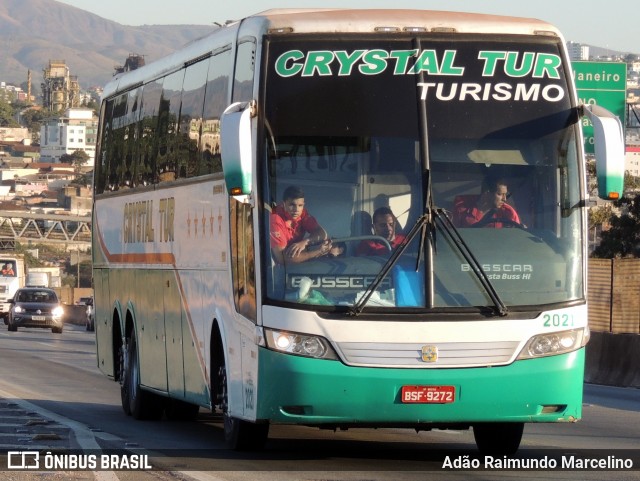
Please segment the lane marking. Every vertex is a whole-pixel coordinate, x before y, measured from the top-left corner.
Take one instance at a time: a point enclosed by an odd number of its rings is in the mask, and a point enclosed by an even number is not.
[[[4,398],[18,405],[25,410],[34,412],[45,418],[49,419],[67,427],[72,430],[75,437],[82,450],[94,450],[102,452],[102,449],[98,443],[92,431],[83,424],[40,407],[30,402],[17,397],[13,394],[0,388],[0,397]],[[96,481],[120,481],[115,472],[111,471],[98,471],[93,473]]]

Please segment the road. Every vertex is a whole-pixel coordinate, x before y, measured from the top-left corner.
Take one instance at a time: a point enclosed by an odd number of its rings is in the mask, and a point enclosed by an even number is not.
[[[202,409],[196,422],[141,422],[125,416],[121,408],[118,385],[104,377],[96,367],[94,335],[80,326],[67,325],[63,333],[55,336],[49,330],[23,329],[11,334],[2,324],[0,335],[0,456],[10,450],[57,450],[78,447],[95,456],[113,452],[147,454],[156,470],[142,473],[127,471],[74,471],[74,478],[107,481],[135,479],[172,479],[208,481],[281,480],[370,480],[479,479],[531,479],[534,472],[506,470],[497,465],[465,470],[454,469],[456,464],[479,458],[471,431],[451,431],[417,432],[401,429],[326,431],[303,427],[273,426],[265,451],[260,453],[238,453],[225,449],[220,418]],[[535,479],[591,479],[640,480],[640,390],[590,385],[585,385],[583,421],[573,424],[527,425],[518,458],[523,462],[530,459],[562,462],[562,457],[575,453],[601,459],[631,460],[635,468],[612,471],[597,469],[540,469],[535,471]],[[1,478],[20,481],[39,478],[12,471]]]

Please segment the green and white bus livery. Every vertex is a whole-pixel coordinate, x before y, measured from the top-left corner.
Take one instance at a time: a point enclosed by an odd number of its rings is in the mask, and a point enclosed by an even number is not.
[[[621,195],[624,159],[621,123],[602,108],[578,105],[563,37],[553,26],[537,20],[433,11],[324,9],[267,11],[227,25],[167,57],[115,78],[104,88],[94,186],[93,243],[97,353],[100,370],[120,384],[124,411],[136,418],[192,418],[200,407],[223,412],[226,439],[234,449],[259,448],[267,441],[269,424],[282,423],[330,428],[383,427],[473,429],[478,447],[485,452],[512,453],[519,449],[524,423],[580,420],[585,346],[589,338],[586,297],[586,185],[581,120],[584,115],[595,125],[600,196],[609,200]],[[303,262],[278,262],[271,252],[271,217],[289,185],[304,190],[304,205],[343,253],[322,256]],[[497,193],[517,217],[463,222],[465,213],[476,215],[488,179],[499,180],[504,190]],[[392,244],[372,231],[373,213],[382,206],[392,210],[402,242]],[[376,255],[358,256],[363,241],[384,246]]]

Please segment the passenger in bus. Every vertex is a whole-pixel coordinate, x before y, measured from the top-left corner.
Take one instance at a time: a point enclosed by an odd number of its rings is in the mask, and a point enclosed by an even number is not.
[[[405,239],[404,235],[398,232],[398,220],[389,207],[384,206],[377,209],[374,213],[372,219],[372,226],[374,234],[387,240],[391,248],[394,249]],[[390,251],[386,244],[378,240],[372,239],[368,239],[360,242],[356,250],[356,256],[383,255],[388,255]]]
[[[482,192],[475,202],[469,203],[468,196],[460,196],[454,203],[454,210],[453,221],[456,226],[461,227],[489,227],[500,228],[507,226],[522,225],[518,214],[514,208],[506,202],[510,195],[507,184],[504,179],[488,179],[483,182]]]
[[[284,191],[282,204],[277,205],[273,210],[270,217],[270,242],[272,254],[275,262],[279,264],[292,263],[300,263],[326,255],[330,252],[332,245],[326,232],[317,221],[305,208],[304,192],[299,186],[290,186]]]
[[[6,277],[11,277],[15,276],[15,273],[13,267],[11,263],[5,263],[2,269],[2,275]]]

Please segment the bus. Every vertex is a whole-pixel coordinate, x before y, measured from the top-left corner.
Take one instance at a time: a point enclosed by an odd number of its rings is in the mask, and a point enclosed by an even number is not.
[[[124,412],[136,419],[193,419],[201,408],[222,414],[226,443],[235,450],[263,448],[272,423],[335,429],[356,427],[471,430],[479,451],[512,454],[519,448],[525,423],[577,422],[581,417],[585,347],[588,341],[587,302],[586,168],[581,127],[586,122],[594,125],[599,195],[607,200],[621,196],[624,154],[623,130],[618,119],[602,108],[578,103],[564,40],[557,28],[539,20],[486,15],[414,10],[285,9],[268,11],[223,25],[167,57],[114,77],[105,87],[101,101],[99,141],[94,175],[93,272],[98,367],[119,385]],[[343,248],[340,255],[318,255],[304,262],[274,258],[272,220],[290,186],[303,191],[305,209],[327,235],[303,242],[310,253],[318,239]],[[504,179],[500,199],[519,215],[515,219],[457,225],[460,209],[477,207],[487,178]],[[397,244],[372,229],[374,211],[391,209]],[[385,246],[373,255],[357,255],[362,242]]]

